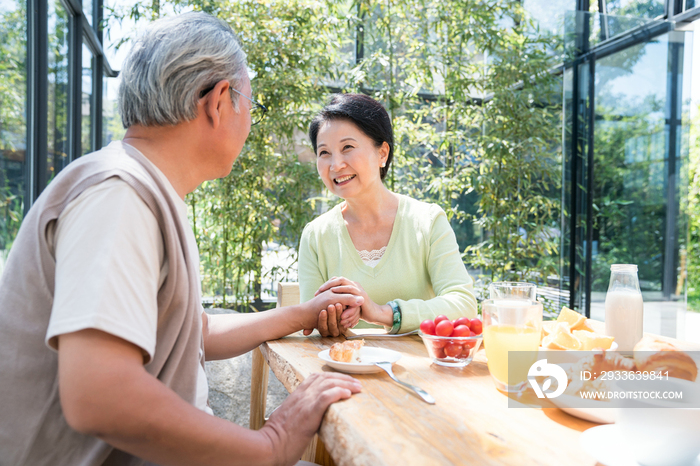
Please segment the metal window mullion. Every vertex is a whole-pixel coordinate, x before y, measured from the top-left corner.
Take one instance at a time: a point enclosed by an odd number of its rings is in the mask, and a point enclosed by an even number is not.
[[[677,276],[678,250],[678,224],[679,202],[677,190],[678,160],[680,154],[679,139],[679,130],[682,123],[681,113],[682,105],[681,101],[682,95],[681,83],[683,51],[683,44],[675,39],[671,32],[668,48],[669,54],[667,80],[667,113],[666,118],[667,132],[667,149],[666,211],[665,222],[663,275],[662,292],[664,299],[670,300],[675,293]]]
[[[683,12],[683,0],[667,0],[665,5],[666,13],[666,18],[670,20],[674,19],[675,16]]]
[[[607,4],[606,0],[598,0],[601,28],[601,32],[602,40],[604,41],[609,39],[609,30],[608,17]]]
[[[102,0],[93,0],[93,29],[96,37],[100,44],[100,53],[94,55],[92,71],[92,113],[91,117],[92,135],[92,151],[99,150],[102,146],[102,124],[103,102],[103,79],[104,59],[102,46]]]
[[[585,274],[585,293],[586,297],[585,316],[590,319],[592,288],[592,254],[593,232],[593,209],[594,187],[594,156],[595,112],[595,66],[596,58],[594,54],[590,59],[589,66],[588,96],[587,147],[587,164],[586,187],[587,192],[586,203],[586,229]]]
[[[82,9],[82,3],[81,5],[82,0],[60,0],[65,9],[70,16],[80,16]]]
[[[82,31],[85,39],[85,43],[91,51],[95,56],[103,54],[103,51],[101,42],[101,38],[90,24],[86,18],[82,15]]]
[[[48,0],[28,0],[27,5],[28,26],[27,49],[27,140],[25,158],[25,198],[24,203],[25,215],[36,200],[47,183],[47,170],[48,148],[47,137],[48,127]]]
[[[577,246],[576,235],[578,214],[577,207],[578,188],[577,187],[577,171],[579,148],[579,118],[580,96],[579,81],[580,65],[575,65],[572,70],[573,75],[572,80],[572,113],[571,156],[571,171],[569,181],[571,185],[569,212],[569,291],[569,307],[575,309],[575,301],[577,277],[576,262],[577,258],[576,250]]]
[[[665,21],[639,27],[602,44],[598,44],[589,50],[587,54],[595,54],[597,59],[601,59],[636,45],[647,43],[656,37],[666,34],[674,29],[674,23],[669,21]],[[585,55],[580,57],[582,60],[589,60]]]
[[[576,54],[580,57],[573,61],[573,93],[572,100],[573,104],[571,156],[571,174],[570,181],[571,185],[570,208],[570,225],[569,240],[570,244],[569,259],[569,303],[572,308],[577,304],[577,293],[581,293],[580,282],[580,274],[577,268],[579,245],[582,241],[582,231],[579,225],[580,221],[581,210],[579,205],[583,195],[581,191],[579,181],[583,176],[582,151],[585,146],[585,111],[586,107],[581,89],[581,69],[587,60],[579,58],[585,57],[589,49],[590,19],[588,14],[589,4],[588,0],[577,0],[578,17],[577,21]],[[588,300],[588,296],[584,297]]]
[[[664,5],[664,18],[665,18],[669,20],[679,12],[676,9],[676,0],[665,0]]]
[[[674,22],[681,23],[691,23],[699,19],[700,19],[700,6],[696,6],[692,8],[679,13],[672,18]]]
[[[68,47],[69,45],[68,64],[68,136],[67,140],[68,146],[68,163],[74,160],[81,156],[81,107],[82,101],[81,97],[82,75],[82,16],[70,16],[69,22]]]

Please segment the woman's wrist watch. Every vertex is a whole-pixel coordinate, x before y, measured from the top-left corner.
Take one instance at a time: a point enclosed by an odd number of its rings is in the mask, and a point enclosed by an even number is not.
[[[401,326],[401,311],[399,306],[396,301],[391,301],[387,303],[392,309],[393,320],[393,324],[391,328],[388,333],[393,334],[398,333]]]

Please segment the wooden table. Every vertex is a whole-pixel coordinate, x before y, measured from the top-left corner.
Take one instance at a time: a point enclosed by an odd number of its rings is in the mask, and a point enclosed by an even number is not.
[[[394,466],[471,464],[478,465],[595,465],[596,461],[579,446],[580,432],[598,425],[569,415],[550,404],[545,409],[530,388],[518,400],[523,408],[509,408],[509,397],[497,390],[489,374],[483,349],[478,352],[470,365],[461,369],[433,365],[419,336],[410,336],[391,339],[367,339],[365,345],[391,349],[402,353],[402,357],[393,367],[397,378],[423,388],[436,399],[436,405],[429,405],[394,382],[383,372],[354,376],[362,382],[362,392],[330,406],[321,425],[319,436],[336,465]],[[253,374],[251,396],[251,428],[260,428],[264,421],[268,365],[290,393],[311,373],[331,370],[317,354],[345,337],[322,338],[317,333],[309,338],[298,334],[263,344],[253,355]],[[280,307],[299,303],[298,284],[279,284]],[[304,458],[324,462],[318,455],[327,453],[311,443]],[[700,351],[700,345],[659,337],[674,344],[682,350]],[[604,331],[604,323],[588,320],[596,331]]]
[[[398,378],[422,388],[435,397],[436,405],[429,405],[396,384],[384,372],[354,376],[362,382],[363,391],[350,399],[332,405],[325,416],[319,435],[337,465],[439,465],[462,464],[496,465],[511,464],[593,465],[597,462],[579,447],[579,433],[597,424],[573,417],[556,408],[509,408],[507,396],[496,389],[487,368],[483,349],[478,352],[473,362],[463,369],[441,367],[432,363],[419,336],[409,336],[392,339],[366,339],[366,345],[400,351],[403,357],[394,365],[394,372]],[[283,339],[269,342],[259,348],[277,377],[291,393],[311,373],[331,370],[316,354],[342,338],[305,337],[294,335]],[[530,390],[520,400],[525,404],[534,403],[534,394]]]

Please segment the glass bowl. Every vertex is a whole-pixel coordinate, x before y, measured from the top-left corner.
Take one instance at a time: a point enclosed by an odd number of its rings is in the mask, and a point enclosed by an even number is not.
[[[460,337],[454,336],[446,337],[434,335],[429,335],[419,331],[419,334],[424,344],[433,363],[443,366],[452,367],[466,367],[472,360],[474,355],[480,348],[483,336],[479,335],[466,337]]]

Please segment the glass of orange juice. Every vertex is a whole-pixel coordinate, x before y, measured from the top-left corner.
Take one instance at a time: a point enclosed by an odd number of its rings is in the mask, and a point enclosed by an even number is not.
[[[527,299],[498,299],[482,301],[483,333],[484,343],[489,371],[498,389],[507,392],[520,392],[525,388],[529,369],[536,362],[541,336],[543,308],[541,303]],[[509,366],[509,351],[510,355],[511,368]]]

